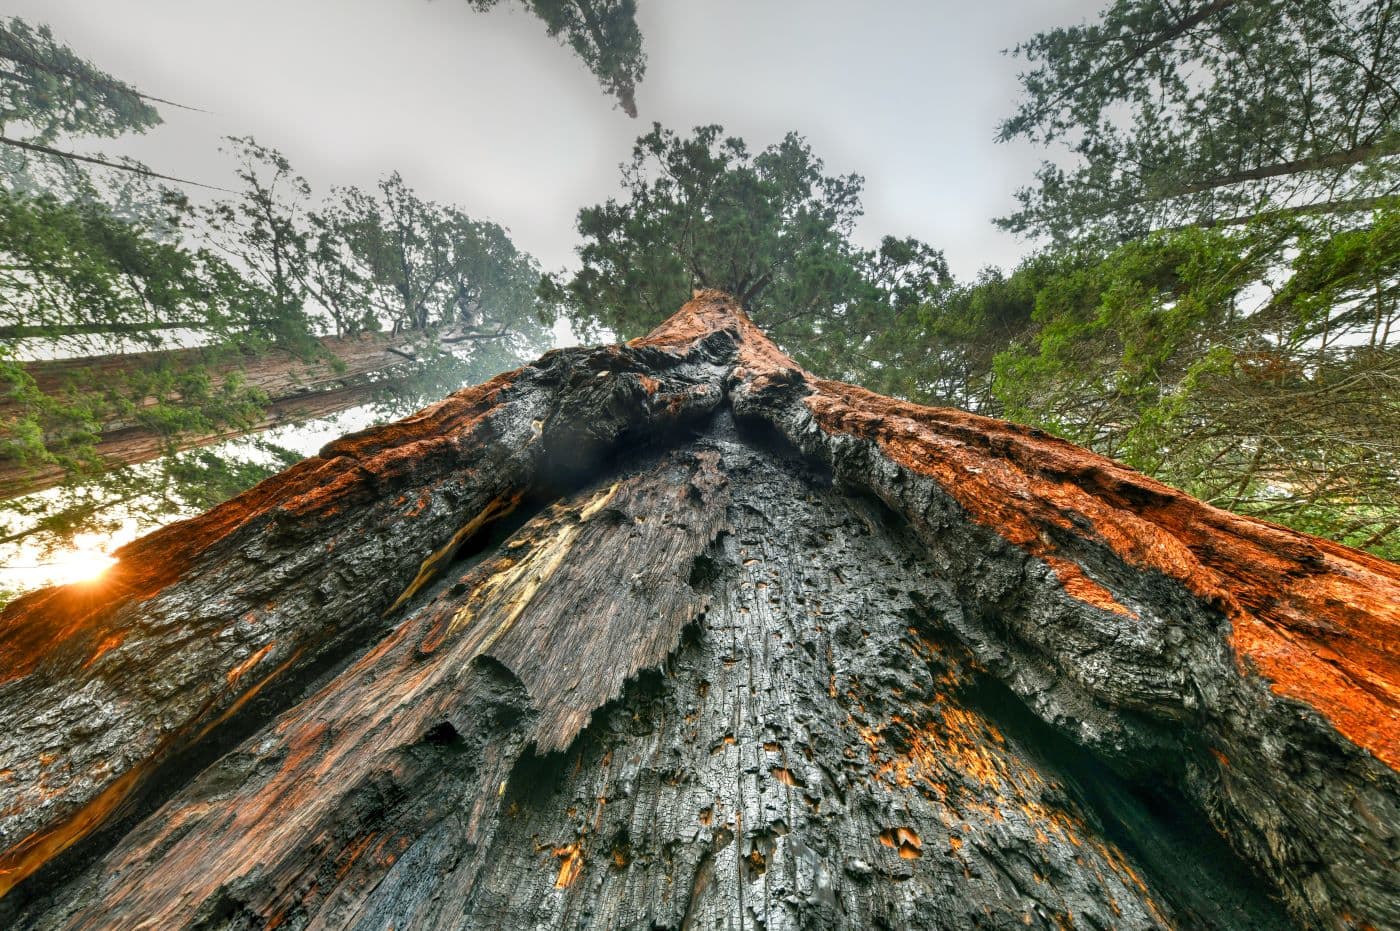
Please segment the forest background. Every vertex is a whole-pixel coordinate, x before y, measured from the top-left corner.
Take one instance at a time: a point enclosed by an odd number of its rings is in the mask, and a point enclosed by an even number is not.
[[[534,203],[527,184],[473,176],[470,203],[435,201],[386,164],[373,185],[333,184],[306,177],[268,140],[236,133],[216,144],[224,171],[189,176],[119,154],[131,139],[159,137],[167,114],[201,120],[200,101],[134,85],[33,17],[0,22],[0,582],[5,595],[98,571],[115,544],[240,492],[343,430],[404,413],[564,342],[636,337],[676,310],[696,286],[728,289],[787,351],[816,372],[903,397],[1010,418],[1069,438],[1215,503],[1400,559],[1400,121],[1400,67],[1392,2],[1120,0],[1026,34],[997,61],[1015,93],[1001,111],[975,114],[986,137],[1042,163],[1008,185],[1003,215],[965,222],[966,205],[930,199],[921,187],[894,191],[906,212],[954,217],[946,243],[871,226],[894,215],[882,184],[830,168],[798,124],[749,142],[715,124],[669,128],[648,119],[648,17],[632,0],[465,0],[460,22],[507,18],[587,95],[568,104],[625,127],[636,142],[604,192],[570,205]],[[952,90],[896,80],[893,136],[875,141],[937,174],[949,165],[909,142],[940,132],[912,102]],[[566,237],[545,237],[547,264],[520,248],[515,230],[476,211],[517,194]],[[758,87],[801,80],[758,55],[726,65]],[[577,157],[553,148],[521,155],[536,174]],[[873,51],[891,59],[934,38],[914,35]],[[1002,266],[969,264],[968,249],[995,253]],[[487,79],[463,94],[493,94]],[[868,216],[869,186],[882,192]]]

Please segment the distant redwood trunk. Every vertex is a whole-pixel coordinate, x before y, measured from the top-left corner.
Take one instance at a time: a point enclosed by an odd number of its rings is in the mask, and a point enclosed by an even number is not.
[[[1347,548],[1216,509],[1041,432],[956,411],[919,407],[811,376],[786,357],[722,294],[704,293],[647,338],[623,346],[559,351],[395,423],[350,436],[222,506],[129,545],[103,580],[26,595],[0,614],[0,923],[21,928],[1312,928],[1400,927],[1400,567]]]
[[[411,351],[403,337],[386,334],[369,334],[357,337],[329,337],[319,340],[323,355],[308,360],[283,349],[209,365],[216,379],[238,374],[248,386],[263,391],[270,400],[260,418],[247,426],[176,437],[173,446],[178,449],[193,449],[256,434],[277,427],[329,416],[369,403],[377,390],[394,385]],[[166,366],[176,369],[206,364],[199,349],[183,349],[35,362],[24,365],[43,392],[59,396],[74,377],[99,386],[104,376],[119,378],[143,368]],[[105,424],[94,450],[99,458],[117,468],[154,460],[172,448],[171,437],[132,423],[113,420]],[[59,485],[67,475],[63,468],[51,466],[31,467],[0,458],[0,501]],[[0,402],[0,419],[4,418],[10,405]]]

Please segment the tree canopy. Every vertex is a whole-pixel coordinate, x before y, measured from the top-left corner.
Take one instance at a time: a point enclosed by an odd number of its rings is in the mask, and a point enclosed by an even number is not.
[[[370,404],[385,414],[427,401],[539,352],[547,342],[549,323],[536,304],[539,269],[500,226],[418,197],[397,173],[389,173],[375,191],[333,189],[319,202],[281,154],[248,138],[230,141],[243,191],[198,205],[140,175],[93,178],[80,163],[42,153],[5,164],[12,169],[0,203],[0,499],[62,484],[56,491],[8,503],[0,528],[0,542],[37,541],[56,546],[80,532],[109,530],[122,522],[157,523],[230,493],[285,465],[291,453],[261,437],[267,429]],[[158,124],[151,99],[88,63],[42,28],[13,19],[0,28],[0,128],[46,144],[74,134],[113,136]],[[239,443],[199,450],[232,437]]]
[[[230,436],[253,435],[274,424],[376,402],[385,414],[418,405],[544,349],[550,322],[536,310],[537,264],[514,246],[504,229],[418,197],[397,174],[386,177],[374,195],[354,188],[337,190],[312,210],[309,189],[280,154],[248,140],[236,140],[246,192],[199,209],[179,207],[180,241],[159,240],[133,221],[116,217],[99,201],[62,202],[50,195],[0,194],[0,334],[12,348],[0,360],[7,396],[0,406],[6,426],[0,452],[0,491],[7,496],[34,486],[11,475],[20,466],[65,474],[71,484],[105,483],[129,513],[133,477],[111,478],[111,469],[150,457],[151,443],[116,445],[116,439],[143,430],[170,453]],[[98,494],[88,490],[69,503],[51,501],[21,511],[32,528],[64,526],[74,533],[94,526]],[[191,455],[141,471],[152,488],[210,479],[211,460]],[[226,477],[252,477],[256,472],[230,460],[216,470]],[[263,447],[256,457],[276,466],[285,455]],[[88,359],[86,366],[66,362],[53,356]],[[202,494],[192,487],[179,494],[194,500]],[[30,517],[69,515],[35,523]]]
[[[151,181],[176,181],[130,158],[110,159],[98,153],[72,151],[64,145],[75,137],[113,138],[130,133],[141,133],[163,122],[155,104],[183,106],[147,95],[108,74],[56,39],[46,25],[35,27],[18,18],[0,21],[0,178],[11,190],[56,194],[66,199],[102,199],[122,214],[150,219],[161,215],[164,193],[154,188]]]
[[[638,335],[666,318],[699,287],[719,288],[737,296],[754,319],[785,347],[816,368],[848,375],[868,368],[870,351],[884,321],[915,306],[922,296],[947,282],[948,272],[942,253],[915,240],[886,237],[877,250],[860,249],[850,237],[860,213],[861,178],[857,175],[831,176],[803,138],[794,133],[757,153],[716,125],[699,127],[688,137],[656,125],[636,142],[631,161],[622,166],[623,197],[579,211],[580,271],[545,282],[543,296],[568,308],[583,329],[604,328],[626,337]]]
[[[150,100],[138,90],[99,69],[56,40],[47,25],[33,26],[15,17],[0,22],[0,134],[8,134],[19,124],[25,139],[45,144],[69,135],[92,135],[108,138],[134,132],[142,132],[160,123],[162,119]]]
[[[1000,137],[1038,142],[1053,155],[1001,226],[1048,240],[1051,247],[1008,277],[994,276],[972,292],[1014,293],[1013,329],[1001,335],[955,307],[951,315],[972,334],[971,347],[955,344],[954,360],[968,363],[982,408],[1048,429],[1116,457],[1213,502],[1400,558],[1400,509],[1393,491],[1400,479],[1400,327],[1400,240],[1395,237],[1400,198],[1400,48],[1394,4],[1385,0],[1210,0],[1181,4],[1152,0],[1114,0],[1095,22],[1037,34],[1015,50],[1029,65],[1018,110],[1001,125]]]
[[[1030,67],[1020,76],[1024,92],[1019,108],[1000,126],[1000,137],[1057,146],[1062,156],[1042,164],[1036,185],[1019,191],[1020,209],[1000,222],[1009,229],[1046,235],[1063,244],[1090,233],[1130,238],[1154,229],[1192,224],[1236,224],[1266,213],[1313,215],[1367,210],[1393,200],[1400,191],[1400,14],[1392,0],[1193,0],[1181,4],[1157,0],[1114,0],[1096,22],[1041,32],[1014,50]]]
[[[646,61],[642,35],[636,23],[636,0],[517,0],[520,4],[544,22],[548,35],[571,49],[600,82],[604,92],[616,98],[620,107],[631,117],[637,117],[635,92],[645,73]],[[499,5],[504,0],[467,0],[477,11],[486,11]]]
[[[1030,277],[1029,324],[1019,340],[1003,348],[991,360],[990,384],[998,414],[1045,428],[1144,470],[1211,502],[1389,554],[1400,555],[1400,505],[1393,492],[1400,480],[1400,360],[1393,344],[1395,278],[1400,269],[1399,216],[1392,210],[1364,229],[1297,240],[1283,233],[1191,229],[1153,234],[1102,254],[1065,258],[1050,276],[1032,266],[1012,277]]]
[[[46,532],[54,541],[126,513],[198,507],[286,462],[290,454],[265,440],[268,428],[366,405],[398,411],[510,366],[546,347],[557,312],[585,337],[641,335],[704,287],[730,291],[779,344],[813,371],[903,397],[1001,415],[1066,436],[1216,503],[1400,557],[1400,412],[1399,82],[1393,6],[1381,0],[1112,1],[1095,22],[1042,32],[1021,45],[1023,98],[999,134],[1044,146],[1048,160],[1003,226],[1050,244],[1015,268],[954,282],[941,251],[914,238],[861,238],[863,178],[831,171],[797,132],[759,149],[711,124],[682,134],[657,124],[636,140],[617,196],[578,211],[579,267],[545,277],[502,226],[421,196],[395,171],[371,186],[315,190],[277,150],[247,138],[229,140],[240,191],[196,204],[147,175],[96,178],[77,162],[0,147],[10,183],[0,198],[0,417],[0,496],[66,481],[61,496],[14,503],[0,538]],[[0,135],[45,146],[76,134],[107,138],[157,125],[156,100],[101,71],[41,29],[14,19],[0,26]],[[521,0],[629,112],[646,63],[633,0]],[[230,436],[243,437],[241,452],[202,448]],[[484,11],[502,0],[467,0]]]

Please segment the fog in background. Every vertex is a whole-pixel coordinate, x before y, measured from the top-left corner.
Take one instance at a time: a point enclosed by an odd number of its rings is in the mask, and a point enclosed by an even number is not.
[[[995,144],[995,128],[1015,106],[1017,61],[1001,53],[1040,30],[1093,17],[1101,0],[1017,0],[969,5],[938,0],[639,0],[639,20],[650,64],[637,93],[639,119],[627,118],[572,52],[547,37],[538,18],[506,4],[484,15],[458,0],[0,0],[0,13],[51,25],[57,38],[99,67],[148,94],[209,111],[201,114],[160,105],[166,123],[141,136],[71,143],[79,149],[136,157],[158,172],[218,186],[237,187],[232,160],[218,152],[223,135],[249,135],[284,152],[320,197],[333,185],[369,186],[394,169],[421,195],[500,223],[549,270],[574,265],[576,211],[619,192],[619,164],[654,120],[679,131],[716,121],[758,150],[793,130],[804,134],[831,174],[857,172],[866,178],[864,219],[855,238],[870,247],[884,235],[915,236],[945,251],[956,276],[969,278],[986,265],[1012,266],[1032,246],[992,227],[991,218],[1011,211],[1015,188],[1029,183],[1042,154],[1025,144]],[[0,585],[28,589],[97,571],[111,561],[104,553],[138,535],[134,523],[109,537],[78,540],[72,550],[45,558],[27,549],[0,571]],[[326,423],[283,428],[269,438],[309,454],[334,435],[366,425],[370,413],[360,408]],[[574,342],[566,322],[555,339]]]
[[[1001,52],[1044,28],[1092,18],[1101,0],[1010,0],[978,4],[925,0],[639,0],[639,21],[650,63],[638,93],[639,119],[618,111],[573,53],[546,37],[540,20],[507,4],[483,15],[454,0],[8,0],[0,11],[52,26],[57,37],[99,66],[147,93],[210,111],[202,114],[160,107],[167,123],[144,136],[92,144],[108,153],[134,155],[162,173],[233,187],[231,162],[216,151],[222,135],[249,135],[284,152],[319,193],[334,184],[368,185],[395,169],[421,194],[504,224],[549,269],[573,264],[575,212],[618,191],[618,165],[654,120],[678,131],[716,121],[758,149],[793,129],[806,136],[831,173],[858,172],[866,177],[865,214],[857,239],[869,246],[885,234],[914,235],[945,251],[956,275],[967,278],[987,264],[1012,265],[1030,246],[994,228],[989,219],[1012,210],[1014,189],[1030,182],[1041,153],[1024,144],[995,144],[995,127],[1014,107],[1018,62]]]

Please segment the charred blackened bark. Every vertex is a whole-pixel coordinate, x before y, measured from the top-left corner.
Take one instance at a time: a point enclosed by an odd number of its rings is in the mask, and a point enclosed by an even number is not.
[[[1081,449],[1002,422],[895,402],[800,371],[721,295],[704,294],[651,336],[624,347],[561,351],[400,422],[348,438],[227,505],[130,545],[106,580],[22,598],[1,617],[0,917],[19,927],[303,928],[702,927],[1384,928],[1398,926],[1400,569],[1357,552],[1210,508]]]

